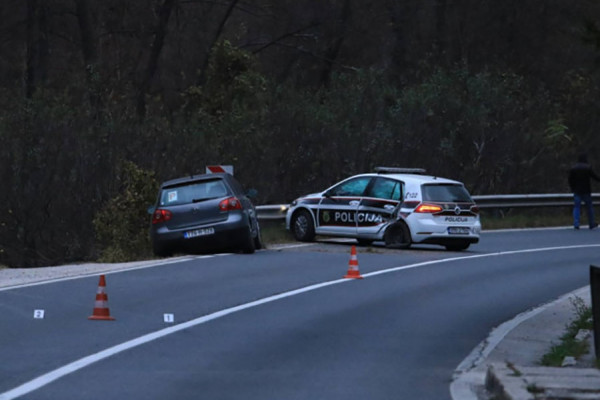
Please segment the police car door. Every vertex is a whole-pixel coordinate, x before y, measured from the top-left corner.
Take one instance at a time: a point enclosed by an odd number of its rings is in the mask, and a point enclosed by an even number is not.
[[[383,177],[376,177],[372,183],[368,188],[357,212],[357,228],[358,236],[364,238],[370,238],[381,237],[380,232],[385,227],[396,211],[402,197],[402,182],[397,180]]]
[[[315,230],[317,234],[323,234],[354,237],[356,233],[357,226],[356,213],[363,196],[364,192],[372,178],[368,176],[362,176],[348,179],[342,182],[326,191],[318,206],[317,215],[317,225]]]

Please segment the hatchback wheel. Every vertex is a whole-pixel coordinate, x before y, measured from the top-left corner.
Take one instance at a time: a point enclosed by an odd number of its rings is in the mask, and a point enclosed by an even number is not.
[[[251,254],[255,252],[255,240],[252,236],[252,232],[249,228],[247,234],[242,243],[241,251],[246,254]]]
[[[264,248],[264,243],[263,245],[262,238],[260,228],[259,229],[258,224],[257,222],[257,227],[253,241],[254,241],[254,246],[256,250],[260,250],[260,249]]]
[[[169,257],[173,254],[172,250],[163,245],[158,245],[160,244],[153,243],[153,252],[155,256],[160,257]]]
[[[407,225],[403,222],[397,222],[389,227],[386,231],[384,238],[386,247],[400,249],[406,249],[410,247],[411,243],[411,237],[409,229]]]
[[[294,216],[292,223],[292,231],[296,240],[301,241],[312,241],[315,236],[315,229],[312,217],[308,211],[304,210],[299,210]]]

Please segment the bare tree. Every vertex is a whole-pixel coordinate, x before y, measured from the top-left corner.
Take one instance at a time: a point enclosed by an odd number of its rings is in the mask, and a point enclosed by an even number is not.
[[[48,45],[48,38],[46,12],[44,3],[40,4],[39,0],[27,0],[26,39],[26,62],[25,85],[25,93],[28,98],[32,97],[38,85],[46,80],[47,69]]]
[[[200,72],[198,80],[198,84],[201,85],[205,84],[207,70],[209,63],[210,58],[210,54],[212,50],[218,41],[222,34],[224,30],[225,26],[227,22],[231,16],[239,0],[232,0],[214,32],[212,39],[208,43],[206,47],[204,59],[203,64],[200,69]]]
[[[137,113],[140,118],[145,116],[146,112],[146,100],[145,98],[149,90],[158,66],[158,62],[164,43],[166,35],[170,16],[177,0],[165,0],[161,7],[160,7],[158,16],[159,18],[157,26],[155,30],[153,43],[152,43],[150,55],[138,89],[137,98]]]
[[[81,39],[81,48],[86,72],[86,76],[90,101],[92,108],[96,107],[99,99],[94,87],[94,74],[98,74],[97,67],[97,46],[90,15],[89,2],[88,0],[75,0],[76,6],[76,11]]]

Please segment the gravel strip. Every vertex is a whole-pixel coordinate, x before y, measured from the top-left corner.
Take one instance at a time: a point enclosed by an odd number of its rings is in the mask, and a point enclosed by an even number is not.
[[[91,263],[35,268],[6,268],[0,269],[0,288],[37,283],[64,278],[91,275],[96,275],[121,270],[125,270],[145,266],[169,263],[182,259],[189,259],[189,257],[177,257],[163,260],[153,260],[139,261],[124,263]]]

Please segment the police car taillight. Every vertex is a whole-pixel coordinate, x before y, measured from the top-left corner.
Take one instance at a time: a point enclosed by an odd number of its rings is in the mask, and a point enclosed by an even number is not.
[[[172,217],[172,213],[168,210],[161,209],[157,209],[153,214],[152,223],[155,224],[169,221]]]
[[[229,198],[222,200],[219,204],[219,209],[222,211],[242,210],[241,202],[235,197],[229,197]]]
[[[443,210],[441,206],[428,204],[420,204],[415,210],[415,212],[420,213],[435,213],[440,212]]]

